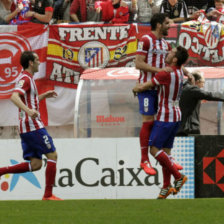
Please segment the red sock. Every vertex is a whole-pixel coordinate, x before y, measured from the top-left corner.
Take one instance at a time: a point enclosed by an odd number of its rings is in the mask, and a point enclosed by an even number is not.
[[[163,167],[162,166],[163,178],[163,188],[166,188],[170,186],[171,174],[167,168]]]
[[[158,160],[162,167],[167,168],[169,172],[173,175],[175,179],[179,179],[181,178],[181,174],[180,173],[170,160],[167,154],[162,150],[161,150],[156,154],[155,158]]]
[[[55,180],[56,172],[56,161],[52,160],[48,160],[47,163],[46,171],[45,175],[46,183],[44,197],[48,197],[52,196],[52,191]]]
[[[153,121],[149,121],[147,122],[143,122],[142,125],[140,133],[140,138],[141,154],[141,163],[146,162],[144,161],[149,161],[148,152],[149,137],[150,137],[151,130],[153,126]]]
[[[0,176],[5,175],[3,174],[14,173],[22,173],[26,172],[31,171],[30,168],[30,163],[28,162],[24,162],[14,165],[9,166],[0,168]]]

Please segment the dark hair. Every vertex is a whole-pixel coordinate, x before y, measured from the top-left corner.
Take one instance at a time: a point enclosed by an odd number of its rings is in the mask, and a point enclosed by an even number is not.
[[[156,29],[157,23],[162,24],[163,24],[163,23],[168,16],[166,13],[155,13],[152,17],[150,22],[151,28],[151,30],[155,31],[154,30]]]
[[[23,69],[27,69],[29,66],[29,61],[34,61],[35,59],[34,52],[30,51],[25,51],[21,54],[20,61],[21,66],[22,64]]]
[[[195,71],[195,72],[192,73],[193,77],[194,77],[195,81],[198,81],[202,79],[202,76],[199,74],[201,73],[199,73]]]
[[[180,46],[178,46],[177,49],[176,55],[175,55],[177,59],[177,65],[180,66],[184,64],[187,60],[189,56],[188,52],[184,47]]]

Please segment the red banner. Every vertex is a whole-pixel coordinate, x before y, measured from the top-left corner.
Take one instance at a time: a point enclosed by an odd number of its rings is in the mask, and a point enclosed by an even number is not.
[[[41,61],[40,69],[39,73],[35,74],[35,78],[48,80],[52,84],[67,87],[76,88],[81,73],[86,69],[97,67],[101,68],[110,67],[130,67],[134,66],[135,53],[137,48],[137,42],[140,37],[150,31],[150,26],[146,25],[130,24],[121,24],[117,25],[107,24],[80,24],[54,25],[48,26],[37,24],[27,24],[16,26],[0,26],[0,99],[8,98],[12,91],[15,81],[21,70],[19,59],[21,52],[25,50],[33,50],[37,52]],[[170,42],[174,44],[178,43],[188,49],[190,56],[187,66],[210,66],[215,67],[224,65],[224,31],[222,23],[212,22],[207,22],[192,21],[179,25],[172,25],[166,38]],[[49,40],[48,37],[48,27],[49,29]]]
[[[181,29],[179,37],[179,44],[187,49],[190,56],[188,62],[188,66],[211,66],[215,67],[224,65],[224,25],[220,23],[215,22],[207,21],[205,23],[197,21],[190,21],[181,25]]]
[[[5,29],[0,29],[0,99],[5,99],[9,98],[11,94],[15,84],[16,80],[20,73],[22,69],[20,62],[20,56],[23,51],[30,50],[35,51],[39,55],[41,64],[40,65],[40,71],[36,74],[36,78],[41,78],[45,76],[46,63],[47,37],[48,37],[47,32],[47,26],[34,24],[36,25],[34,27],[33,24],[26,25],[12,26],[6,26],[7,28],[7,32],[1,32],[2,31],[6,31]]]
[[[49,35],[47,59],[47,69],[46,74],[48,79],[52,81],[57,85],[60,85],[68,87],[76,88],[80,75],[85,69],[97,67],[101,68],[110,67],[121,67],[134,66],[133,60],[134,60],[137,47],[136,28],[133,24],[121,24],[117,25],[105,24],[80,24],[78,25],[66,25],[50,26],[50,31]]]

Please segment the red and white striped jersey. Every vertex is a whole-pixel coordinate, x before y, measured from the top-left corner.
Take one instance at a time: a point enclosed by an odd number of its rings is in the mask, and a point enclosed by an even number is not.
[[[33,78],[31,74],[30,75],[27,71],[23,71],[20,75],[17,81],[16,86],[13,92],[19,92],[21,99],[25,105],[29,107],[30,109],[34,109],[39,112],[39,101],[37,89],[36,85]],[[44,127],[44,125],[40,118],[40,115],[34,119],[33,119],[26,113],[22,110],[19,107],[19,129],[20,133],[24,133],[34,131],[36,130]]]
[[[184,74],[183,70],[179,67],[172,66],[173,71],[171,72],[160,72],[151,80],[153,84],[158,86],[158,109],[156,117],[156,120],[166,122],[176,122],[181,120],[181,112],[179,106],[179,102],[180,96],[182,89],[183,84]]]
[[[164,39],[163,38],[159,39],[152,33],[151,32],[147,35],[143,35],[138,44],[138,48],[136,53],[140,55],[145,55],[146,57],[145,62],[151,66],[154,67],[161,68],[165,67],[165,60],[166,56],[171,49],[171,47],[169,43]],[[149,81],[155,76],[155,73],[150,72],[146,72],[142,70],[140,70],[139,82],[142,83]]]

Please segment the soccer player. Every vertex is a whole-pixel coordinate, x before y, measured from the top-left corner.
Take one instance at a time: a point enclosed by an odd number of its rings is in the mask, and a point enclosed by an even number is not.
[[[137,54],[135,64],[136,64],[136,68],[140,70],[139,83],[143,83],[148,81],[155,76],[155,74],[163,70],[165,66],[165,58],[167,54],[171,49],[171,47],[168,43],[163,37],[168,35],[168,31],[170,27],[169,20],[168,16],[163,13],[157,13],[152,16],[151,22],[151,32],[145,35],[139,40]],[[155,176],[156,172],[151,165],[148,155],[148,142],[152,127],[153,127],[154,117],[157,111],[157,92],[155,88],[151,88],[153,89],[138,93],[139,111],[142,116],[142,125],[139,136],[140,140],[141,154],[141,159],[140,166],[147,174]]]
[[[56,150],[51,137],[48,133],[43,124],[40,117],[39,110],[39,101],[43,99],[57,96],[56,92],[52,90],[46,92],[38,96],[37,88],[34,81],[33,76],[38,70],[40,62],[37,54],[31,51],[25,51],[21,54],[20,63],[24,70],[20,75],[18,81],[14,90],[11,97],[11,101],[19,108],[19,128],[22,145],[23,153],[23,158],[30,162],[24,162],[14,165],[0,168],[0,176],[9,173],[22,173],[30,171],[34,171],[39,170],[42,166],[42,153],[47,157],[46,177],[46,181],[45,192],[42,200],[63,200],[52,194],[53,185],[55,181],[57,156]]]
[[[166,62],[171,66],[171,72],[161,71],[149,81],[142,84],[138,84],[133,90],[134,93],[146,90],[153,87],[158,86],[158,109],[156,117],[149,140],[150,152],[161,165],[163,172],[163,186],[157,199],[164,199],[168,197],[171,193],[175,194],[179,192],[184,183],[187,181],[187,177],[181,174],[178,170],[176,166],[169,157],[171,150],[173,146],[174,138],[180,124],[181,116],[181,112],[179,106],[179,101],[182,88],[183,84],[183,79],[184,73],[182,69],[182,64],[184,64],[188,57],[188,53],[186,49],[180,46],[171,50],[166,58]],[[174,185],[175,184],[174,188],[170,185],[171,173],[175,179]]]
[[[170,28],[169,19],[166,14],[158,13],[152,17],[151,22],[151,31],[149,34],[145,35],[139,40],[137,54],[135,64],[136,64],[136,68],[140,70],[139,83],[143,83],[148,81],[155,76],[156,73],[160,72],[165,65],[165,58],[167,53],[171,48],[169,44],[162,38],[168,35],[168,29]],[[147,174],[155,176],[156,172],[151,165],[148,155],[148,143],[151,130],[153,126],[154,119],[157,109],[157,93],[155,89],[148,90],[140,93],[138,93],[139,111],[142,116],[142,125],[139,136],[140,140],[141,154],[141,161],[140,166]]]

